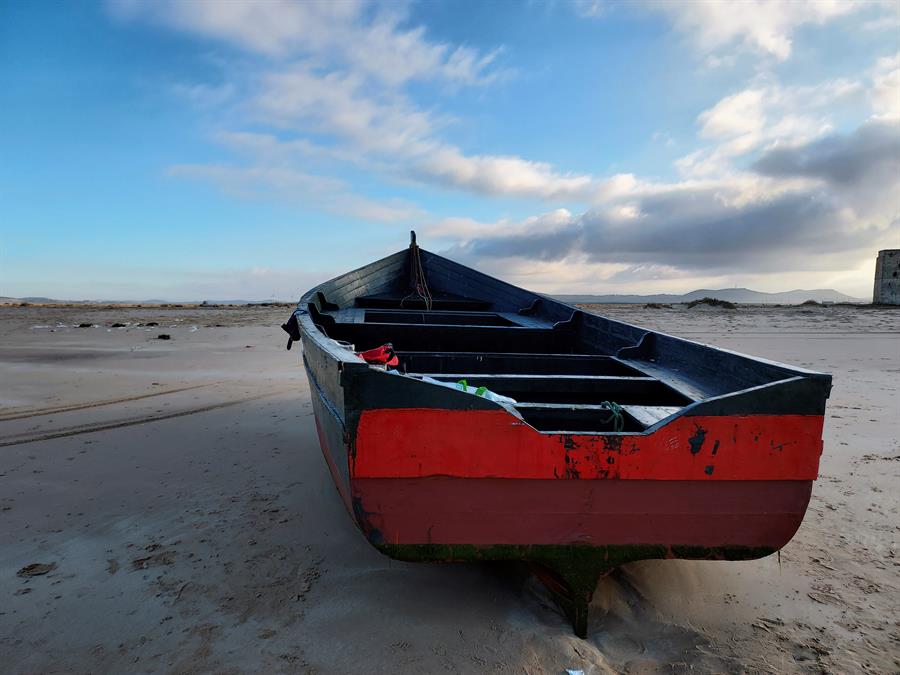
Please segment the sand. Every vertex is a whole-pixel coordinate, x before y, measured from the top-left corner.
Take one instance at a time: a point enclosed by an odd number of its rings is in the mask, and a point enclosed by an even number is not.
[[[321,457],[298,351],[284,352],[283,308],[182,309],[0,308],[0,672],[254,672],[382,673],[415,672],[563,673],[566,667],[586,672],[896,672],[900,667],[898,511],[900,452],[900,311],[845,308],[648,309],[618,306],[601,309],[615,317],[720,346],[830,372],[835,378],[826,420],[824,457],[807,516],[795,539],[777,556],[750,562],[647,561],[626,566],[601,582],[594,597],[589,639],[578,640],[539,584],[519,565],[420,565],[392,562],[368,546],[342,507]]]

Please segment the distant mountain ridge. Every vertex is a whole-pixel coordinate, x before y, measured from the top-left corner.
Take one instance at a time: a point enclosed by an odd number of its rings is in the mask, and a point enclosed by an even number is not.
[[[616,294],[598,295],[554,295],[557,299],[572,304],[627,304],[662,303],[669,304],[684,303],[708,297],[740,304],[774,304],[797,305],[809,300],[820,302],[866,303],[870,301],[844,294],[833,289],[795,290],[771,293],[757,291],[745,288],[730,288],[728,289],[700,289],[683,294],[623,295]]]
[[[797,305],[809,300],[818,302],[869,303],[869,300],[850,296],[833,289],[795,290],[771,293],[756,291],[745,288],[730,288],[726,289],[699,289],[683,294],[653,294],[649,295],[627,294],[608,294],[604,295],[582,294],[560,294],[551,296],[571,304],[634,304],[657,303],[673,304],[689,302],[707,297],[742,304],[774,304]],[[11,302],[23,302],[39,304],[105,304],[109,305],[122,304],[140,304],[149,305],[176,304],[199,305],[203,303],[211,305],[241,305],[284,304],[285,301],[271,300],[203,300],[162,300],[158,299],[129,301],[115,300],[60,300],[42,297],[26,297],[18,298],[0,297],[0,304],[7,304]]]

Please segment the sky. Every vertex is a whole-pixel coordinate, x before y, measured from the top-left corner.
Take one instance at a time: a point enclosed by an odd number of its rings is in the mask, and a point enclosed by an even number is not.
[[[829,288],[870,299],[876,252],[900,246],[900,1],[695,1],[447,2],[123,0],[64,2],[0,0],[0,295],[88,299],[296,299],[314,284],[406,247],[413,228],[422,247],[530,289],[550,293],[652,293],[743,286],[765,291]]]

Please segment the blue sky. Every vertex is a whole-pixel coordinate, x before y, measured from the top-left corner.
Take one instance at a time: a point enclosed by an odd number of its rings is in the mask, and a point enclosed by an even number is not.
[[[418,3],[117,0],[103,3],[6,2],[0,11],[0,295],[125,299],[294,299],[310,285],[403,247],[413,227],[425,247],[536,290],[551,292],[662,292],[737,285],[766,290],[832,287],[867,298],[877,249],[900,245],[900,2],[630,2]]]

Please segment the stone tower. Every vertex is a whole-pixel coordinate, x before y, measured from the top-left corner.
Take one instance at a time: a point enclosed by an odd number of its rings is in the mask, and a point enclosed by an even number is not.
[[[900,249],[886,249],[880,251],[877,258],[874,284],[873,303],[878,304],[900,305]]]

